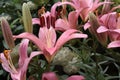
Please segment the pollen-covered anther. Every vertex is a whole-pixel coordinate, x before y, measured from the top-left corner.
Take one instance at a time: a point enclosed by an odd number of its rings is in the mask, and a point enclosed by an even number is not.
[[[8,60],[9,59],[9,55],[11,51],[12,50],[4,50],[4,52],[3,52],[6,59]]]
[[[44,15],[45,11],[45,7],[42,7],[42,8],[38,10],[38,16],[41,17],[43,13]]]
[[[1,54],[0,55],[0,63],[2,63]]]
[[[117,17],[120,17],[120,13],[117,13]]]
[[[2,60],[0,58],[0,63],[2,63]]]

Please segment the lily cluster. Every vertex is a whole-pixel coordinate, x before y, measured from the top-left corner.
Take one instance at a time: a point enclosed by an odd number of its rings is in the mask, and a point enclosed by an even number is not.
[[[120,37],[119,39],[120,31],[119,26],[120,18],[120,14],[114,11],[118,8],[120,8],[120,6],[115,7],[111,9],[110,10],[110,5],[114,3],[109,0],[105,0],[104,2],[100,2],[99,0],[72,0],[68,1],[66,0],[61,1],[63,2],[58,2],[56,3],[52,6],[50,11],[45,11],[45,9],[43,6],[38,12],[38,18],[32,18],[28,5],[24,2],[22,9],[24,26],[26,31],[18,35],[13,35],[10,29],[10,27],[7,21],[3,18],[1,21],[1,25],[3,33],[4,38],[10,50],[6,50],[2,53],[0,55],[0,60],[4,69],[8,72],[10,73],[12,79],[15,80],[26,80],[26,75],[29,63],[32,58],[39,55],[44,55],[49,65],[51,63],[54,57],[64,44],[72,39],[79,38],[87,38],[88,36],[78,29],[79,25],[78,20],[79,16],[84,23],[85,23],[83,27],[84,30],[88,29],[90,33],[94,35],[99,42],[104,46],[108,46],[108,49],[109,48],[116,47],[120,47]],[[13,62],[12,54],[15,47],[15,43],[13,42],[18,38],[22,38],[22,41],[19,46],[18,51],[16,54],[18,53],[19,58],[17,68]],[[44,72],[42,76],[42,80],[59,80],[54,72]],[[30,42],[37,46],[38,50],[36,51],[31,51],[29,57],[27,52],[29,43]],[[74,75],[66,79],[69,80],[82,80],[86,79],[82,76],[78,75]],[[34,34],[33,33],[33,26],[34,24],[38,24],[40,26],[39,30],[38,37]],[[73,10],[67,14],[67,10],[65,6],[70,5]],[[103,8],[101,13],[97,13],[98,8],[103,5]],[[56,8],[60,6],[62,6],[62,7],[61,11],[57,11]],[[57,32],[58,30],[62,33],[58,39]],[[112,41],[109,45],[108,44],[108,38]]]
[[[119,13],[115,11],[116,9],[120,8],[120,6],[112,7],[111,9],[111,5],[114,3],[110,1],[112,0],[105,0],[105,2],[111,2],[107,4],[104,4],[102,11],[99,15],[97,14],[90,13],[89,15],[89,19],[88,21],[84,26],[85,31],[86,29],[90,29],[88,30],[93,34],[95,34],[95,36],[98,40],[103,46],[107,46],[109,48],[113,48],[120,47],[119,36],[119,31],[120,33],[119,26],[120,24],[119,23],[120,19],[119,21]]]

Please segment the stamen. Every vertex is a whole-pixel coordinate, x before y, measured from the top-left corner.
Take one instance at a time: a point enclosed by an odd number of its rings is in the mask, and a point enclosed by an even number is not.
[[[117,13],[117,17],[120,17],[120,13]]]
[[[45,26],[45,19],[43,15],[42,17],[41,15],[40,20],[41,27]]]
[[[10,50],[4,50],[4,52],[3,52],[6,59],[8,60],[9,58],[9,53],[12,51]]]
[[[98,10],[95,10],[95,13],[97,17],[98,15]]]
[[[50,16],[46,17],[47,25],[48,30],[50,27],[50,17],[48,17]]]
[[[2,63],[1,54],[0,55],[0,63]]]
[[[55,27],[55,19],[56,21],[55,17],[52,17],[51,15],[51,24],[54,29]]]
[[[42,8],[38,10],[38,16],[41,17],[43,13],[44,15],[45,11],[45,7],[42,7]]]
[[[2,60],[0,58],[0,63],[2,63]]]
[[[40,21],[41,27],[45,26],[45,20],[44,16],[41,15],[45,13],[45,7],[43,6],[42,8],[38,10],[38,14]]]

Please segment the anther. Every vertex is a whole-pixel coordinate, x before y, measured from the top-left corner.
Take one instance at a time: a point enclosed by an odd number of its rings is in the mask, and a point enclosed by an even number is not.
[[[8,60],[9,58],[9,53],[12,51],[10,50],[4,50],[4,52],[3,52],[6,59]]]

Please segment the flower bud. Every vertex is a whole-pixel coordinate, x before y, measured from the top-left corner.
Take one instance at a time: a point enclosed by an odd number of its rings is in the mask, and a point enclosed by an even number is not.
[[[33,32],[32,19],[32,18],[29,7],[26,3],[23,3],[22,10],[23,19],[24,27],[25,31],[28,32],[32,33]]]
[[[34,10],[37,9],[37,5],[35,4],[31,1],[27,2],[28,7],[29,5],[30,10]]]
[[[93,13],[89,13],[89,18],[91,26],[89,29],[89,30],[91,33],[91,34],[95,36],[100,43],[104,46],[106,46],[107,42],[107,34],[105,33],[97,33],[98,26],[99,28],[100,26],[100,25],[97,18]]]
[[[12,50],[14,47],[15,46],[14,41],[11,30],[9,24],[5,18],[2,18],[1,22],[1,26],[4,39],[5,39],[5,41],[10,49]]]

